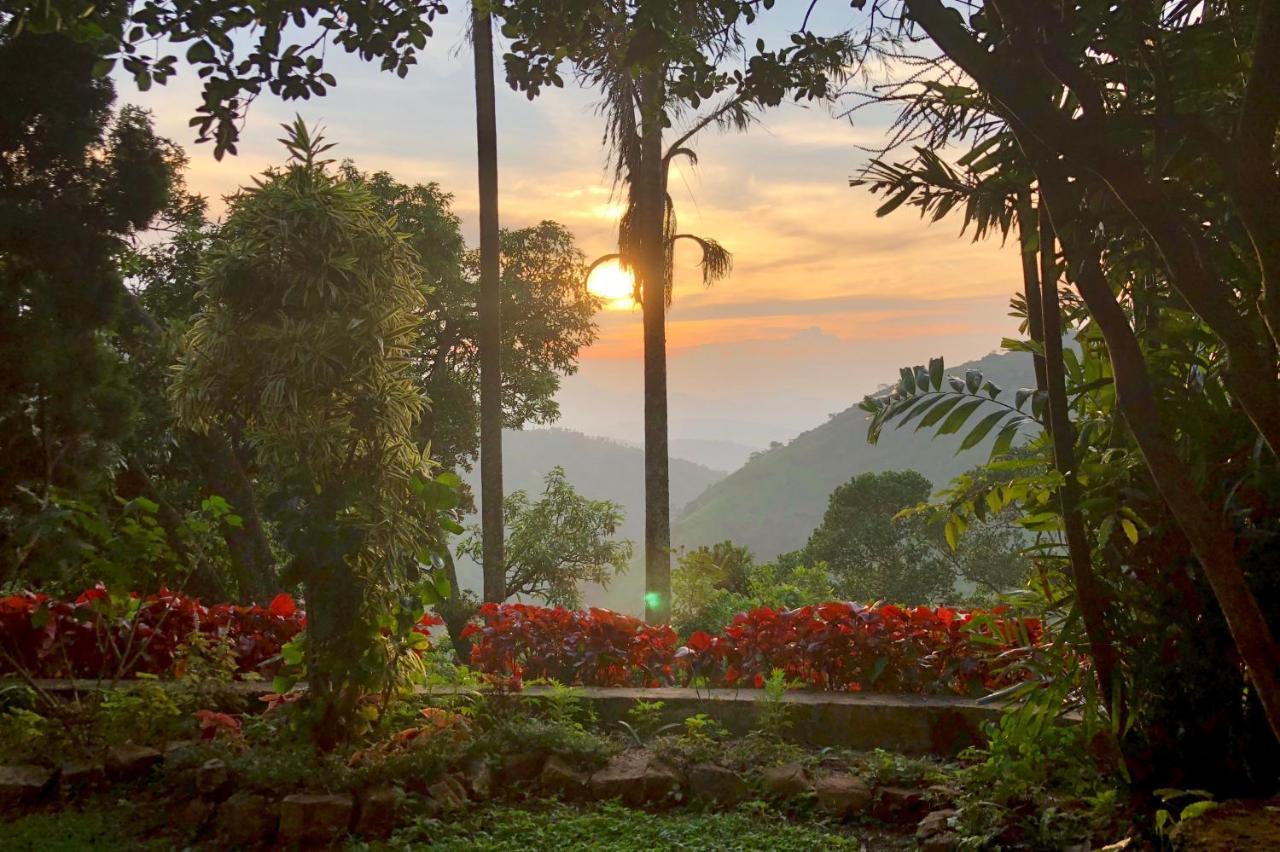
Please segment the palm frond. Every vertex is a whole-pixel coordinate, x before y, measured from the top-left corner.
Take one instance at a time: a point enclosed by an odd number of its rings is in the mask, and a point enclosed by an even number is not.
[[[733,263],[732,254],[717,241],[713,239],[699,237],[691,234],[678,234],[672,238],[671,243],[681,239],[688,239],[698,244],[702,252],[700,263],[704,286],[709,286],[728,277],[732,271]]]

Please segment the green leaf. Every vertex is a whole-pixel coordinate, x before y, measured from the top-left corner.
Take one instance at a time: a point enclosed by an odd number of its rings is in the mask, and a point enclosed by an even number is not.
[[[289,665],[297,665],[303,662],[304,655],[303,646],[299,643],[295,641],[285,644],[281,649],[281,656],[284,662]]]
[[[920,402],[910,407],[907,412],[898,422],[898,428],[905,426],[916,418],[922,415],[947,398],[941,395],[931,394]]]
[[[212,62],[214,59],[214,51],[212,45],[208,42],[202,40],[194,41],[189,48],[186,55],[187,61],[192,64],[203,64]]]
[[[932,408],[927,415],[923,417],[917,426],[915,431],[932,426],[960,403],[964,397],[956,396],[951,397],[945,398],[944,402]]]
[[[137,510],[149,515],[153,515],[157,513],[159,508],[159,504],[145,497],[140,496],[134,498],[126,503],[125,507],[126,511]]]
[[[961,428],[973,412],[985,402],[981,399],[975,399],[956,407],[946,418],[938,430],[937,434],[942,435],[953,434]]]
[[[1008,411],[1000,410],[986,416],[971,430],[961,443],[957,453],[972,448],[982,441],[997,423],[1008,415]]]
[[[1132,520],[1125,518],[1121,518],[1120,523],[1126,537],[1133,544],[1137,544],[1139,539],[1139,530]]]
[[[931,385],[934,390],[941,390],[945,371],[943,357],[930,358],[928,369]]]
[[[1217,807],[1219,803],[1212,801],[1200,801],[1191,804],[1184,808],[1180,814],[1180,821],[1184,821],[1195,818]]]
[[[998,434],[991,451],[990,459],[995,459],[1009,452],[1012,446],[1013,441],[1017,434],[1019,423],[1016,420],[1005,425]]]
[[[900,385],[906,395],[910,396],[916,393],[915,371],[908,367],[902,367],[900,370]]]

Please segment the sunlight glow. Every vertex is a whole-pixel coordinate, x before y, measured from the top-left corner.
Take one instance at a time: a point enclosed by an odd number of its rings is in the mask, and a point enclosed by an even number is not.
[[[612,260],[598,266],[592,271],[587,283],[588,291],[605,301],[605,308],[609,310],[625,310],[633,307],[634,278],[630,271],[622,268],[617,260]]]

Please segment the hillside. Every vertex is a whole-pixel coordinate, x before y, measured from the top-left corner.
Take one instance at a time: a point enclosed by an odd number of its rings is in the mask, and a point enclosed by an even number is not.
[[[612,440],[559,429],[531,429],[504,432],[503,460],[505,492],[525,489],[532,497],[540,491],[545,474],[555,466],[563,467],[569,481],[581,495],[594,499],[607,499],[622,505],[626,516],[619,537],[633,540],[637,548],[632,570],[610,589],[606,596],[598,590],[591,590],[588,601],[631,612],[641,611],[643,598],[643,573],[640,560],[644,526],[644,498],[643,451],[639,448]],[[670,460],[671,504],[675,513],[726,474],[723,470],[716,470],[678,458]],[[468,560],[459,560],[460,581],[477,590],[480,585],[479,567]],[[463,477],[477,494],[479,489],[479,464]],[[477,515],[467,518],[467,524],[478,523]]]
[[[748,546],[760,560],[804,546],[811,531],[820,523],[831,491],[859,473],[899,469],[915,469],[939,486],[987,458],[994,435],[977,447],[956,456],[962,434],[936,438],[912,430],[885,430],[877,446],[866,443],[866,415],[855,404],[820,426],[801,434],[786,444],[756,455],[738,470],[713,485],[683,510],[673,528],[673,542],[692,547],[729,539]],[[1034,385],[1031,358],[1024,353],[1003,353],[951,367],[948,373],[963,376],[965,369],[978,369],[1004,390]]]

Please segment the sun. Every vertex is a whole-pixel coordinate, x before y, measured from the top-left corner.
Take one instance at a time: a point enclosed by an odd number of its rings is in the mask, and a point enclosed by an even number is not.
[[[594,295],[604,300],[606,308],[612,310],[624,310],[633,307],[634,278],[630,271],[622,268],[616,259],[601,264],[591,271],[587,284],[588,290]]]

